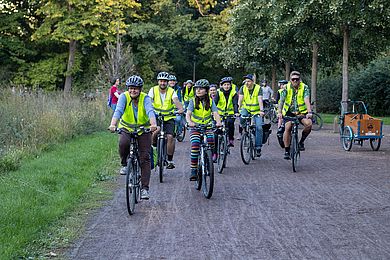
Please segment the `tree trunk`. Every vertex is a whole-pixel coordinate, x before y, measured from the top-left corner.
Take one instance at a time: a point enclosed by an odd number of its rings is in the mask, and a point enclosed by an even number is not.
[[[119,21],[118,23],[117,29],[116,42],[116,55],[114,63],[114,77],[115,79],[120,78],[120,72],[119,74],[120,69],[119,69],[121,57],[121,41],[119,31]]]
[[[314,43],[313,41],[312,60],[312,66],[311,85],[311,101],[313,104],[313,109],[315,110],[317,104],[316,101],[316,97],[317,79],[317,75],[318,71],[317,69],[318,59],[318,55],[319,43],[315,41]]]
[[[72,71],[74,63],[76,50],[76,40],[70,40],[69,45],[69,56],[67,66],[66,76],[65,80],[64,91],[65,93],[69,93],[71,92],[72,84]]]
[[[343,28],[343,55],[342,74],[342,101],[347,101],[348,99],[348,63],[349,39],[349,29],[347,25],[344,25]]]
[[[276,65],[274,62],[272,65],[272,88],[274,92],[275,94],[277,90],[276,79]],[[273,95],[276,96],[276,94]]]
[[[288,80],[289,80],[290,70],[290,63],[289,61],[285,61],[285,79]]]

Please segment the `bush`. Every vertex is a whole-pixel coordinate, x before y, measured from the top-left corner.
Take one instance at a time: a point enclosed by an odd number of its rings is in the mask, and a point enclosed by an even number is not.
[[[317,111],[324,113],[339,113],[340,109],[340,104],[342,93],[342,79],[341,75],[339,76],[330,76],[322,79],[318,82],[317,95]]]
[[[390,57],[386,57],[384,58],[378,59],[372,62],[365,68],[361,70],[354,73],[351,78],[350,85],[350,98],[353,100],[361,100],[365,102],[368,107],[369,113],[375,115],[379,116],[383,116],[390,115]]]
[[[76,136],[90,133],[95,131],[104,130],[109,123],[111,112],[106,106],[106,101],[103,96],[94,100],[86,100],[75,96],[64,98],[62,93],[55,93],[47,94],[38,92],[34,93],[23,92],[22,94],[12,92],[8,90],[0,90],[0,117],[2,122],[0,125],[0,171],[6,171],[15,169],[19,163],[18,150],[37,151],[51,147],[53,144],[65,141]]]

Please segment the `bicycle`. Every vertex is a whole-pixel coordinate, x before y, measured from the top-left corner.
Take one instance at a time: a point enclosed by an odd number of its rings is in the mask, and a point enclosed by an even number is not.
[[[223,170],[226,166],[226,162],[228,154],[230,154],[230,148],[228,144],[228,133],[227,120],[231,118],[234,118],[234,116],[225,115],[221,115],[222,127],[220,133],[221,134],[217,134],[217,138],[218,142],[217,151],[218,155],[217,160],[217,169],[218,173],[222,174]]]
[[[317,113],[313,111],[312,114],[312,119],[311,117],[312,123],[312,130],[317,131],[321,129],[322,129],[323,125],[323,120],[321,116]]]
[[[178,142],[182,142],[184,140],[186,132],[186,128],[185,126],[186,122],[185,118],[185,114],[184,112],[181,116],[180,122],[179,123],[181,126],[181,131],[179,131],[179,126],[175,121],[175,128],[176,138]]]
[[[292,123],[291,138],[290,151],[290,155],[292,163],[292,165],[293,173],[297,171],[298,162],[300,158],[300,152],[298,144],[299,142],[298,135],[298,131],[299,121],[300,117],[296,117],[284,116],[283,118],[285,122],[291,121],[290,122]]]
[[[158,114],[157,117],[157,121],[159,122],[160,130],[157,140],[157,165],[159,169],[159,180],[161,184],[163,181],[163,177],[164,167],[167,163],[167,138],[166,134],[164,130],[164,115],[162,114]]]
[[[265,105],[264,108],[264,114],[265,112],[264,118],[266,118],[270,120],[273,124],[277,124],[278,123],[277,108],[277,104],[276,104],[269,102],[269,105]]]
[[[198,190],[202,190],[203,195],[208,199],[212,198],[214,183],[214,167],[212,159],[212,147],[208,144],[206,130],[209,129],[213,129],[212,124],[208,124],[206,125],[196,125],[193,129],[200,132],[200,148],[199,152],[198,161],[197,180],[194,187]]]
[[[250,160],[254,160],[256,156],[255,153],[255,140],[256,126],[254,120],[255,115],[250,114],[247,116],[241,116],[241,118],[245,120],[244,122],[242,136],[241,135],[240,151],[241,157],[244,164],[249,164]]]
[[[128,134],[130,134],[130,150],[129,155],[127,160],[126,173],[126,202],[127,208],[129,215],[133,215],[135,211],[135,205],[140,201],[141,191],[141,174],[139,154],[137,138],[139,133],[149,133],[151,129],[146,129],[143,127],[141,127]],[[114,132],[120,133],[121,130],[117,130]]]

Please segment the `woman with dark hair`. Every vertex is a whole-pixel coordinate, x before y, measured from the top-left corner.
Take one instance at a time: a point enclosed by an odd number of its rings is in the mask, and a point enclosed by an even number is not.
[[[193,128],[190,133],[191,149],[191,172],[190,181],[195,181],[197,177],[198,160],[200,147],[200,132],[194,128],[197,125],[209,125],[212,121],[212,115],[216,122],[216,126],[219,127],[222,125],[218,110],[214,102],[209,95],[209,89],[210,85],[207,79],[199,79],[195,84],[195,96],[189,103],[187,110],[186,117],[189,127]],[[213,148],[214,144],[214,133],[212,129],[206,130],[207,140],[208,144]]]
[[[110,106],[113,111],[115,111],[118,101],[118,99],[121,93],[119,89],[118,88],[120,81],[120,79],[118,78],[114,80],[113,81],[112,85],[113,84],[110,89],[109,92]]]

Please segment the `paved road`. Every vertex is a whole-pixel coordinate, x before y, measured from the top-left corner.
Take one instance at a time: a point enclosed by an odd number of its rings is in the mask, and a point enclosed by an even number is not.
[[[189,145],[188,139],[178,144],[175,159],[178,168],[168,171],[163,184],[158,183],[157,173],[152,176],[151,200],[138,205],[136,215],[128,216],[122,187],[116,192],[115,197],[90,219],[86,232],[75,244],[68,253],[69,259],[390,259],[390,139],[388,135],[384,138],[380,152],[371,151],[368,141],[363,147],[353,146],[351,153],[341,150],[338,135],[331,132],[329,128],[318,132],[313,132],[307,141],[297,173],[293,173],[289,162],[282,159],[283,151],[277,146],[275,134],[271,136],[270,144],[264,147],[262,158],[244,166],[239,156],[239,146],[237,141],[224,173],[216,176],[215,189],[212,199],[208,200],[188,181]],[[117,182],[124,183],[122,176]]]

